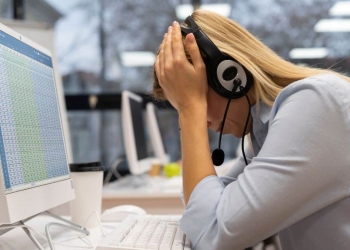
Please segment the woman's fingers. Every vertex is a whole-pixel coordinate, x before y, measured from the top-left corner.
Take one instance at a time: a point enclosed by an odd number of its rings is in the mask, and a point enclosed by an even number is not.
[[[172,28],[173,27],[169,26],[168,31],[168,33],[164,40],[163,45],[163,63],[162,74],[164,81],[168,81],[164,79],[170,79],[172,77],[171,75],[173,67],[172,53],[171,46]]]
[[[168,34],[165,39],[164,41],[163,50],[163,56],[164,68],[163,68],[165,75],[169,73],[172,69],[172,66],[173,58],[171,45],[172,29],[173,29],[172,26],[169,26],[168,30]]]
[[[205,65],[202,58],[197,44],[194,36],[193,33],[191,33],[186,36],[186,45],[187,51],[188,51],[192,61],[193,65],[196,70],[202,71],[205,67]]]
[[[172,37],[172,44],[173,60],[175,64],[179,65],[183,65],[183,63],[187,61],[182,40],[182,36],[179,24],[175,21],[173,24]]]
[[[183,39],[180,26],[177,22],[174,22],[172,27],[169,27],[167,32],[164,37],[159,49],[159,53],[156,59],[155,68],[159,83],[171,104],[179,111],[190,106],[194,103],[199,101],[202,102],[206,92],[206,77],[205,66],[194,38],[193,34],[188,35],[186,39],[186,48],[189,52],[193,62],[193,65],[188,61],[185,53]],[[188,97],[199,97],[194,100]],[[188,92],[183,90],[188,87]]]
[[[167,33],[165,33],[163,39],[161,46],[160,44],[159,52],[157,57],[158,63],[158,70],[156,67],[156,71],[159,82],[161,85],[163,75],[164,61],[164,45],[167,35]]]

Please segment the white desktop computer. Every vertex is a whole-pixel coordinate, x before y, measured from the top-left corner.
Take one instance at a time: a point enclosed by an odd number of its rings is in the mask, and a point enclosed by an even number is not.
[[[165,165],[169,163],[169,155],[166,153],[159,126],[159,120],[157,117],[157,108],[154,104],[150,102],[146,104],[146,117],[147,125],[149,133],[149,138],[151,142],[152,148],[153,148],[155,157],[161,161],[162,165]]]
[[[142,97],[133,93],[129,91],[122,91],[122,127],[124,142],[124,146],[129,167],[131,175],[141,175],[146,173],[150,170],[152,163],[156,161],[156,158],[150,156],[147,148],[146,133],[143,115],[143,101]]]
[[[5,26],[0,23],[0,159],[0,225],[11,224],[23,220],[71,200],[75,197],[73,184],[71,180],[64,139],[54,75],[54,71],[50,52],[42,47]]]
[[[159,163],[159,160],[150,154],[149,146],[150,146],[147,140],[147,129],[144,121],[143,98],[135,93],[126,90],[122,92],[121,114],[122,118],[122,129],[125,153],[127,162],[129,167],[130,175],[125,176],[121,176],[118,170],[118,166],[124,161],[124,157],[118,157],[112,164],[103,183],[107,185],[110,181],[113,174],[119,179],[111,185],[116,189],[125,189],[146,186],[144,185],[149,185],[149,181],[146,175],[146,173],[150,170],[153,163]]]
[[[157,188],[162,187],[165,189],[173,191],[179,191],[179,194],[182,186],[182,180],[181,176],[168,179],[161,175],[156,178],[152,178],[147,174],[153,165],[165,165],[169,163],[169,158],[164,148],[156,114],[156,108],[151,104],[147,104],[145,113],[143,107],[143,101],[142,97],[129,91],[122,91],[122,120],[125,152],[131,175],[124,177],[119,176],[119,180],[108,187],[120,190],[137,189],[157,187]],[[115,164],[113,167],[113,172],[117,172],[117,168]],[[147,146],[151,146],[152,150]]]

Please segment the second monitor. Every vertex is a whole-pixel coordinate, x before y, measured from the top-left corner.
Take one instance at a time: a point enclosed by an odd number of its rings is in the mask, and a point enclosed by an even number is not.
[[[123,133],[124,143],[125,150],[130,172],[134,175],[138,175],[146,173],[150,170],[152,163],[157,159],[150,156],[147,147],[147,143],[145,130],[145,126],[143,118],[143,98],[129,91],[122,91],[122,129]]]
[[[157,115],[157,110],[156,106],[152,103],[147,103],[146,108],[146,117],[147,125],[149,133],[149,137],[151,142],[155,157],[161,161],[162,165],[166,165],[169,161],[169,156],[166,152],[164,146],[164,145],[160,131]]]

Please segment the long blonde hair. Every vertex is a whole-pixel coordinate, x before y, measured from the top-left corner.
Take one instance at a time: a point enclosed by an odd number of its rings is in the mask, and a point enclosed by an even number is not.
[[[332,73],[337,75],[350,83],[350,78],[332,70],[307,67],[296,65],[285,60],[279,56],[251,34],[244,28],[234,21],[212,12],[204,10],[198,10],[193,12],[192,17],[198,25],[203,31],[214,43],[222,52],[234,58],[248,69],[252,74],[254,78],[253,90],[253,94],[257,102],[260,100],[271,107],[281,90],[293,82],[315,75],[327,73]],[[153,88],[153,95],[160,97],[160,99],[164,98],[161,93],[162,92],[154,71],[155,78]],[[188,53],[186,53],[189,59]]]

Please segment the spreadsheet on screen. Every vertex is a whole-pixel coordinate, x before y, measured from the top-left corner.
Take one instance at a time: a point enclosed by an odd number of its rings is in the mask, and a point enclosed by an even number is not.
[[[6,193],[35,186],[41,185],[69,177],[69,172],[64,145],[63,132],[61,128],[54,74],[51,57],[12,37],[0,30],[0,146],[1,168]]]

